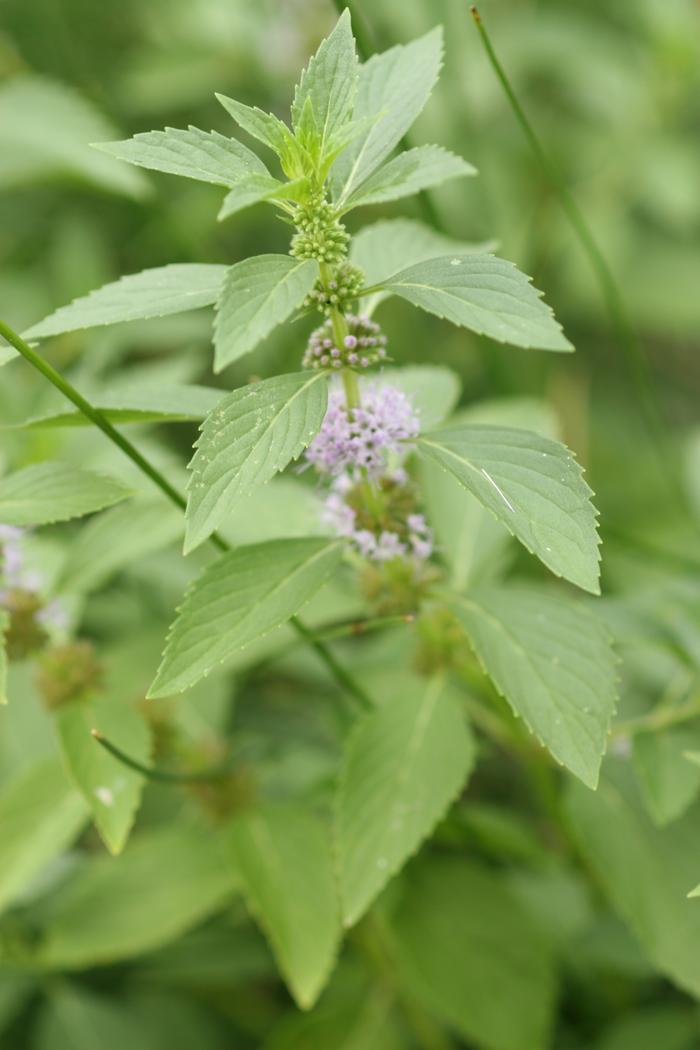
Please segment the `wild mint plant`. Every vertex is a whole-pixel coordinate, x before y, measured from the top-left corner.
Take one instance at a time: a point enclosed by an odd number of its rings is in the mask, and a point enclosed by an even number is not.
[[[220,265],[177,263],[125,277],[58,310],[26,332],[23,346],[73,330],[215,306],[214,367],[217,373],[255,350],[275,327],[290,321],[299,335],[298,370],[252,382],[224,394],[193,390],[191,401],[156,394],[103,406],[116,422],[202,419],[201,430],[189,467],[184,552],[203,563],[174,618],[149,695],[152,733],[157,703],[220,673],[256,644],[273,658],[282,627],[290,622],[317,649],[354,704],[330,791],[310,801],[279,800],[236,782],[217,809],[217,840],[225,844],[231,874],[270,941],[281,972],[300,1006],[311,1006],[330,975],[344,928],[355,926],[460,796],[476,763],[478,734],[494,720],[502,732],[524,740],[508,708],[561,766],[595,789],[615,701],[615,657],[592,602],[569,588],[599,594],[597,517],[580,466],[541,419],[523,429],[505,407],[454,409],[460,392],[454,376],[435,362],[436,346],[426,347],[424,366],[403,369],[401,349],[375,315],[389,297],[512,347],[566,353],[573,349],[539,293],[512,263],[404,219],[380,221],[351,235],[346,217],[367,205],[398,200],[447,181],[476,174],[467,162],[434,144],[394,152],[430,96],[443,58],[440,29],[359,63],[347,10],[302,73],[291,107],[291,124],[241,102],[217,96],[249,144],[216,131],[164,129],[99,147],[134,165],[217,184],[226,189],[220,220],[261,202],[274,209],[289,233],[286,251]],[[105,842],[117,852],[132,824],[150,741],[138,719],[115,733],[133,767],[128,771],[90,739],[81,681],[55,704],[63,752]],[[323,647],[323,621],[312,629],[297,618],[311,600],[338,579],[349,581],[377,628],[400,625],[404,641],[395,689],[372,690]],[[79,516],[131,497],[125,487],[98,474],[74,471],[46,509],[46,478],[14,475],[0,483],[5,638],[15,637],[19,615],[12,598],[20,537],[13,529]],[[244,501],[284,471],[316,492],[318,517],[310,532],[237,546],[227,540],[227,526]],[[510,533],[559,580],[505,578],[486,564]],[[116,505],[95,541],[107,554],[129,517]],[[221,888],[206,856],[198,874],[216,900]],[[142,458],[139,464],[177,505],[179,494]],[[86,654],[84,680],[94,683],[100,671]],[[483,697],[477,706],[465,703],[465,682]],[[116,802],[119,777],[127,778],[123,804]],[[217,548],[214,559],[200,550],[208,540]],[[397,951],[411,954],[398,928]],[[490,894],[475,875],[475,892]]]

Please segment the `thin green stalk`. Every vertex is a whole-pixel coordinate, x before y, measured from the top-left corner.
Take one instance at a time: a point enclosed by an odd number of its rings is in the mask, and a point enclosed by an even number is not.
[[[646,714],[639,717],[618,723],[611,732],[610,739],[614,740],[633,736],[641,732],[657,731],[700,718],[700,695],[696,695],[681,705],[657,708]]]
[[[517,121],[545,175],[558,197],[561,206],[596,276],[617,337],[623,349],[626,363],[637,393],[643,416],[655,439],[655,446],[665,466],[669,466],[669,458],[666,454],[665,432],[650,380],[648,365],[626,312],[622,295],[615,278],[582,212],[555,165],[551,162],[528,118],[497,56],[476,5],[471,5],[470,10],[486,54],[509,102]],[[675,466],[671,465],[671,477],[677,479]]]
[[[124,765],[148,779],[168,783],[176,783],[183,784],[205,782],[215,782],[232,771],[232,759],[208,769],[194,772],[186,772],[170,771],[144,765],[120,749],[96,729],[91,729],[91,735],[103,748]]]
[[[355,409],[360,408],[361,404],[359,385],[356,373],[350,369],[342,369],[342,377],[347,407],[351,412]]]
[[[185,498],[172,486],[159,470],[150,463],[127,438],[116,429],[102,412],[88,401],[28,343],[6,323],[0,320],[0,335],[18,351],[22,356],[89,419],[97,427],[181,510],[185,510],[187,505]],[[364,709],[372,709],[375,705],[366,692],[338,662],[332,653],[298,617],[292,617],[290,623],[299,635],[312,646],[338,684],[352,695]],[[231,548],[224,538],[215,533],[209,538],[219,551],[227,552]]]

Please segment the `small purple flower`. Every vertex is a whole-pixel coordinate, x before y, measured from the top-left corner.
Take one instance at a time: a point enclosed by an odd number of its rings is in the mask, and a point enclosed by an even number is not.
[[[356,335],[347,335],[344,339],[344,344],[346,348],[350,350],[355,349],[358,341]]]
[[[383,531],[380,535],[373,557],[378,561],[387,561],[404,556],[407,552],[407,547],[402,543],[398,534],[390,531]]]
[[[345,471],[355,472],[361,469],[374,477],[386,470],[388,456],[401,456],[407,451],[406,444],[417,437],[419,430],[418,416],[406,395],[398,389],[388,386],[379,387],[369,386],[362,390],[362,407],[349,412],[345,405],[341,391],[331,391],[325,419],[319,432],[306,451],[306,458],[320,473],[337,475]]]

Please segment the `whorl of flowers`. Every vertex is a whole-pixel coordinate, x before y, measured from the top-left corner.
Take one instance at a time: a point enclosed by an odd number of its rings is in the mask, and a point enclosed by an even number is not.
[[[331,321],[327,321],[312,333],[302,361],[302,367],[315,369],[326,368],[335,370],[345,367],[365,369],[386,359],[386,338],[381,332],[380,326],[365,315],[346,314],[345,319],[348,329],[348,333],[339,347],[336,343]]]
[[[348,411],[341,391],[330,392],[328,407],[322,427],[306,451],[306,459],[321,473],[336,476],[346,471],[354,474],[361,470],[369,476],[377,476],[385,470],[390,456],[400,456],[406,452],[406,443],[416,438],[419,432],[419,418],[404,392],[389,386],[363,388],[362,407]]]
[[[432,532],[419,512],[417,494],[401,464],[419,430],[419,418],[408,397],[397,388],[386,386],[363,386],[361,408],[348,409],[341,391],[331,391],[326,416],[320,431],[307,450],[306,457],[319,473],[333,479],[322,513],[323,523],[348,541],[361,556],[374,562],[388,562],[408,558],[420,562],[427,560],[433,552]]]
[[[296,206],[292,220],[297,229],[290,246],[290,255],[300,259],[315,259],[322,263],[337,265],[345,259],[350,238],[343,224],[335,218],[335,213],[331,204],[319,193],[307,201]]]
[[[414,511],[404,516],[394,512],[411,499],[404,472],[398,471],[383,478],[380,491],[382,495],[389,493],[389,498],[382,500],[382,511],[375,517],[357,504],[361,502],[360,487],[346,474],[336,478],[324,503],[322,521],[338,535],[345,538],[362,557],[379,563],[409,556],[418,561],[426,561],[433,553],[433,535],[423,515]]]
[[[7,652],[12,659],[21,659],[40,648],[47,642],[50,633],[61,634],[68,628],[68,617],[62,604],[56,599],[46,602],[41,593],[44,582],[42,575],[27,566],[24,548],[25,530],[12,526],[0,525],[0,609],[4,609],[10,615],[10,625],[6,637]]]
[[[348,305],[358,298],[358,294],[362,289],[365,283],[364,273],[360,268],[346,262],[339,266],[334,277],[329,280],[327,284],[321,279],[317,280],[314,287],[304,300],[303,305],[305,309],[315,308],[328,317],[335,308],[345,313]]]

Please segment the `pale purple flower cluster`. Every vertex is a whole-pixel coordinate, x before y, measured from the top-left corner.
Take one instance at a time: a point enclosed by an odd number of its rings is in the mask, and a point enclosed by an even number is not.
[[[410,556],[419,561],[426,561],[433,553],[433,535],[422,514],[408,515],[404,536],[392,530],[383,530],[377,534],[365,528],[356,528],[356,511],[346,502],[346,496],[354,486],[350,477],[345,474],[335,479],[331,491],[325,500],[322,521],[338,535],[347,539],[361,556],[377,562],[383,562]],[[406,476],[402,472],[392,475],[395,481],[402,482]]]
[[[362,407],[349,411],[345,406],[343,394],[339,391],[331,391],[326,416],[319,432],[306,451],[306,458],[321,473],[337,476],[346,471],[355,476],[359,472],[371,476],[377,476],[385,470],[390,456],[399,457],[407,451],[406,443],[416,438],[419,432],[419,421],[417,413],[404,393],[390,386],[363,388]]]
[[[330,319],[312,332],[301,365],[306,368],[339,369],[345,367],[357,369],[366,369],[386,358],[386,337],[381,333],[380,326],[365,315],[346,314],[345,319],[349,330],[340,346],[336,344],[332,324]]]
[[[23,567],[22,540],[24,533],[22,529],[14,526],[0,524],[0,578],[9,586],[18,586],[22,585]]]
[[[9,591],[18,590],[38,594],[42,589],[44,582],[41,574],[27,566],[23,546],[27,533],[23,528],[0,524],[0,589],[0,607],[5,602]],[[69,616],[63,604],[57,599],[52,599],[44,605],[37,614],[36,620],[49,630],[61,634],[67,630],[69,625]]]

